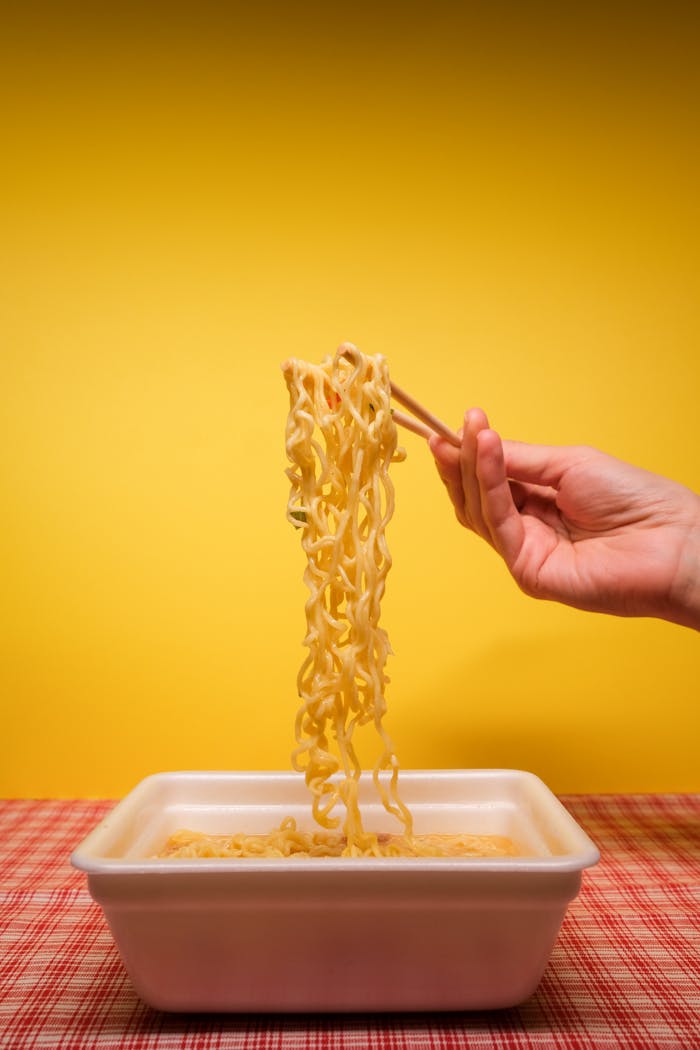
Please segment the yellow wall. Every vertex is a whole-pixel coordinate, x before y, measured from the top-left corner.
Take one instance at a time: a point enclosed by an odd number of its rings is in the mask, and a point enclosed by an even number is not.
[[[31,6],[3,36],[0,76],[14,107],[2,164],[1,382],[2,562],[0,645],[2,736],[0,795],[120,795],[147,773],[168,768],[287,768],[292,744],[296,671],[303,654],[303,561],[297,535],[286,525],[283,432],[287,400],[278,364],[290,354],[318,360],[344,339],[388,356],[394,378],[457,426],[467,405],[482,404],[505,436],[556,443],[587,441],[700,489],[698,394],[700,390],[698,72],[688,5],[581,6],[578,15],[517,5],[388,5],[344,5],[237,7],[174,4],[145,16]],[[490,549],[458,528],[423,444],[408,435],[409,459],[394,470],[398,508],[389,536],[394,557],[383,621],[393,641],[388,726],[405,767],[514,766],[534,770],[558,791],[698,790],[699,635],[670,624],[593,616],[522,597]]]

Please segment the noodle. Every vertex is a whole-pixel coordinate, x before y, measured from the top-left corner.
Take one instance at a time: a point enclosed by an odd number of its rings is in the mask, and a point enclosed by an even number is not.
[[[390,463],[403,459],[391,410],[388,367],[383,356],[367,357],[348,344],[317,366],[291,359],[282,366],[291,401],[286,430],[287,475],[291,483],[286,517],[299,531],[307,562],[304,579],[308,592],[304,646],[309,650],[296,679],[300,702],[295,723],[294,768],[303,773],[311,794],[312,814],[321,831],[300,832],[291,816],[267,835],[206,835],[189,831],[178,832],[169,839],[160,857],[505,856],[516,852],[510,840],[495,836],[453,835],[414,835],[411,814],[398,794],[399,763],[383,722],[386,711],[385,688],[389,681],[385,667],[390,648],[387,632],[379,625],[380,606],[391,561],[385,533],[394,509],[394,491],[389,475]],[[379,749],[372,775],[384,808],[402,827],[394,836],[365,830],[357,799],[361,768],[355,748],[356,732],[366,726],[374,727]],[[344,804],[345,817],[341,831],[337,803]]]
[[[382,746],[374,768],[374,780],[386,810],[399,819],[409,837],[412,832],[411,815],[398,796],[398,760],[382,722],[385,714],[386,659],[390,651],[388,636],[379,625],[380,605],[391,560],[384,533],[394,510],[394,491],[389,475],[390,462],[403,458],[391,413],[389,372],[383,357],[368,358],[354,350],[349,361],[342,349],[316,367],[293,359],[283,367],[290,397],[285,449],[293,466],[286,471],[291,483],[287,517],[299,529],[308,564],[303,578],[309,591],[306,607],[307,633],[304,642],[309,651],[296,679],[300,703],[295,726],[297,746],[293,754],[293,767],[303,772],[312,795],[313,818],[324,828],[337,828],[340,820],[332,813],[339,799],[345,804],[344,834],[349,855],[377,852],[377,836],[364,830],[356,795],[361,769],[353,743],[356,729],[373,724]]]
[[[298,830],[294,819],[289,817],[282,822],[279,828],[264,835],[211,835],[189,831],[180,831],[171,836],[159,856],[167,858],[274,858],[342,857],[347,855],[347,844],[344,836],[330,832],[306,832]],[[500,857],[517,855],[516,847],[509,838],[493,835],[438,834],[405,836],[380,834],[376,836],[376,847],[371,855],[385,857]]]

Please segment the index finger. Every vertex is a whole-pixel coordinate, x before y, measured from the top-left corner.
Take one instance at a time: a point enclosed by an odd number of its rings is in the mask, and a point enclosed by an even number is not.
[[[522,518],[515,504],[507,473],[503,444],[495,431],[488,429],[482,431],[478,436],[476,471],[481,491],[481,502],[483,517],[490,534],[492,543],[510,568],[513,564],[522,548],[525,532]]]

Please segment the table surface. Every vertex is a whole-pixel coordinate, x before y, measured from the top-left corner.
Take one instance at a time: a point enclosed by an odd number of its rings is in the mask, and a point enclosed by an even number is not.
[[[136,998],[98,906],[89,898],[84,875],[70,868],[69,854],[87,832],[111,809],[112,801],[0,801],[0,1046],[3,1050],[117,1048],[286,1050],[312,1050],[349,1048],[450,1050],[454,1047],[580,1050],[700,1048],[700,795],[563,796],[562,801],[601,849],[601,864],[585,873],[581,895],[571,904],[538,992],[518,1008],[470,1013],[377,1015],[170,1015],[150,1009]]]

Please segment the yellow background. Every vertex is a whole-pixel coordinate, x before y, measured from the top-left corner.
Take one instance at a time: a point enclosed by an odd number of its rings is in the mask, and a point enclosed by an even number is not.
[[[290,354],[319,360],[345,338],[388,357],[394,378],[457,427],[467,406],[481,404],[504,436],[555,443],[587,442],[699,488],[700,256],[697,21],[682,5],[584,5],[566,16],[554,5],[427,5],[228,5],[85,7],[27,5],[3,33],[0,79],[9,110],[2,167],[1,377],[2,563],[0,646],[2,733],[0,795],[119,796],[149,772],[171,768],[288,768],[304,622],[299,538],[286,523],[283,431],[288,400],[278,365]],[[398,508],[389,535],[394,560],[382,617],[393,643],[388,725],[404,767],[512,766],[534,770],[557,791],[698,790],[699,635],[671,624],[590,615],[523,597],[489,548],[457,526],[423,442],[407,434],[408,461],[394,469]]]

